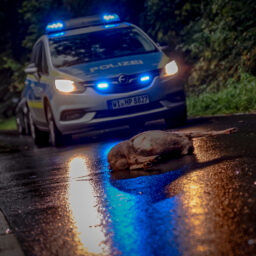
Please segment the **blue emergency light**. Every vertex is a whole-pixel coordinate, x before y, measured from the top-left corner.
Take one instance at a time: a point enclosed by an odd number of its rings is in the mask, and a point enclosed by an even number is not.
[[[49,23],[46,27],[46,33],[49,34],[64,31],[78,28],[82,28],[92,26],[103,25],[116,23],[121,21],[117,14],[105,14],[100,16],[99,15],[95,16],[90,16],[63,21],[57,21]]]
[[[101,90],[105,90],[109,88],[109,83],[104,81],[102,82],[97,83],[97,88]]]
[[[55,32],[64,30],[65,26],[63,22],[61,21],[57,21],[55,22],[49,23],[46,27],[46,32],[51,33],[51,32]]]
[[[139,77],[139,81],[144,84],[145,83],[146,83],[150,82],[152,78],[150,74],[144,74]]]
[[[116,14],[104,14],[102,18],[104,22],[115,22],[120,21],[120,19],[118,15]]]

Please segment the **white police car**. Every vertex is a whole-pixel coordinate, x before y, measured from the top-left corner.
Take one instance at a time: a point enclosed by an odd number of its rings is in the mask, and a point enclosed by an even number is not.
[[[180,78],[176,62],[167,58],[158,46],[140,29],[135,25],[125,22],[121,22],[117,14],[108,14],[106,15],[80,18],[67,21],[59,21],[48,24],[46,28],[46,34],[39,38],[33,48],[31,63],[25,70],[27,76],[25,84],[24,95],[28,109],[28,114],[31,133],[36,144],[44,143],[47,139],[53,145],[60,144],[66,136],[87,131],[91,129],[112,127],[123,124],[133,126],[140,125],[149,120],[165,118],[167,124],[171,124],[176,119],[186,121],[186,104],[182,79]]]

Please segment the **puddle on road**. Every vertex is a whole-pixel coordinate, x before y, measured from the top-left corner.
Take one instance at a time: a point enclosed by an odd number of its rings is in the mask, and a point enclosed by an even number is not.
[[[251,149],[249,136],[244,146],[240,141],[234,141],[232,136],[228,137],[195,140],[195,155],[175,160],[152,172],[136,172],[112,173],[108,170],[106,158],[109,150],[115,143],[91,143],[60,149],[37,149],[26,154],[26,159],[19,159],[2,164],[4,170],[2,175],[6,175],[14,183],[9,183],[9,189],[2,186],[3,196],[5,191],[9,191],[10,195],[7,202],[15,219],[21,219],[16,226],[23,225],[20,236],[28,248],[27,252],[31,252],[37,255],[45,248],[45,255],[51,255],[52,251],[60,254],[65,250],[77,255],[99,254],[116,255],[171,255],[213,255],[231,255],[249,252],[245,248],[254,247],[255,230],[250,221],[255,219],[255,195],[256,187],[253,183],[256,179],[249,180],[246,176],[249,172],[253,173],[253,165],[248,165],[248,171],[243,167],[244,163],[241,158],[234,155],[237,149],[241,152],[255,154]],[[18,213],[18,209],[24,209],[23,215]],[[28,237],[24,237],[24,230]],[[40,242],[43,237],[45,243]]]
[[[21,151],[19,147],[17,146],[9,145],[1,143],[0,144],[0,154],[4,154],[3,153],[7,154],[16,153]]]
[[[175,242],[173,231],[175,228],[175,220],[169,210],[176,208],[178,202],[175,197],[169,198],[165,189],[168,184],[177,179],[188,170],[184,167],[184,163],[189,164],[190,157],[179,161],[172,165],[173,171],[168,171],[145,173],[127,173],[120,176],[111,173],[107,168],[106,158],[109,151],[114,144],[112,143],[100,146],[95,150],[94,155],[100,159],[101,163],[98,167],[100,171],[96,172],[94,164],[95,159],[91,159],[85,155],[75,155],[68,160],[68,168],[70,183],[68,192],[69,204],[72,214],[72,218],[77,228],[77,235],[84,246],[87,252],[97,253],[111,255],[117,255],[120,251],[124,255],[153,255],[157,253],[159,249],[159,243],[154,241],[159,241],[161,244],[161,249],[167,253],[171,250],[173,255],[179,255]],[[150,246],[147,245],[150,240],[152,242]]]
[[[111,173],[107,167],[106,156],[113,144],[106,144],[96,147],[90,156],[84,154],[72,156],[68,161],[70,182],[69,189],[69,204],[74,222],[77,228],[77,235],[84,246],[85,251],[100,254],[117,255],[121,252],[125,255],[167,255],[171,251],[174,256],[190,252],[197,255],[203,255],[207,252],[212,252],[219,246],[212,241],[215,239],[220,244],[222,239],[226,239],[232,234],[219,232],[221,225],[228,225],[232,231],[232,224],[224,215],[229,214],[228,206],[223,208],[225,193],[225,187],[217,184],[229,184],[229,175],[222,168],[231,168],[232,158],[221,157],[217,150],[208,154],[204,150],[211,146],[208,141],[208,145],[202,145],[197,141],[195,151],[198,157],[188,156],[162,165],[162,171],[156,170],[149,173],[134,172],[118,173]],[[218,216],[218,228],[216,232],[216,213]]]
[[[68,169],[69,171],[70,183],[68,192],[69,198],[69,205],[71,209],[72,213],[72,217],[77,228],[77,235],[84,246],[86,252],[94,253],[98,254],[106,251],[102,243],[106,238],[101,228],[101,218],[100,214],[97,210],[98,203],[96,194],[94,190],[93,185],[90,181],[85,183],[79,180],[81,177],[88,176],[91,172],[87,164],[89,160],[84,156],[76,156],[70,160]]]

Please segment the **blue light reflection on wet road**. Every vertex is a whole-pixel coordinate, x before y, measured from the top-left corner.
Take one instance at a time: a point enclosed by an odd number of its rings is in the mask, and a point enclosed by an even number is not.
[[[107,212],[105,214],[109,216],[108,227],[105,227],[107,231],[112,233],[111,237],[112,243],[112,253],[116,254],[119,252],[123,255],[171,255],[179,255],[173,232],[172,232],[175,225],[175,220],[172,215],[172,209],[176,207],[177,201],[175,197],[169,198],[165,191],[165,187],[185,172],[181,169],[160,174],[127,179],[112,179],[108,170],[103,172],[102,192],[106,195],[104,205]],[[106,144],[100,148],[100,155],[105,159],[110,149],[113,145]]]
[[[210,118],[198,125],[194,125],[193,129],[219,130],[228,128],[236,124],[241,128],[237,134],[197,139],[193,143],[195,148],[194,155],[168,162],[159,174],[127,172],[123,175],[115,175],[108,170],[106,158],[108,150],[117,142],[109,143],[111,139],[125,139],[127,135],[118,136],[105,134],[62,148],[38,148],[33,146],[31,139],[2,134],[0,138],[3,145],[0,164],[0,180],[3,181],[0,188],[0,206],[27,255],[99,255],[165,255],[256,255],[255,200],[256,196],[255,147],[256,143],[255,128],[256,117],[252,115],[246,117],[237,116],[218,118]]]

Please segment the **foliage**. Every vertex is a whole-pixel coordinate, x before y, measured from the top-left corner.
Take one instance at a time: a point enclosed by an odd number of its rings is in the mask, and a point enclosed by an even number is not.
[[[18,11],[22,14],[24,21],[28,27],[28,32],[23,42],[23,46],[31,50],[33,45],[38,37],[43,34],[46,26],[49,21],[59,20],[65,20],[73,18],[78,17],[93,15],[106,12],[117,12],[122,17],[135,21],[135,23],[139,22],[140,17],[139,13],[142,9],[144,5],[143,1],[140,1],[140,3],[136,3],[137,9],[132,8],[136,1],[134,0],[110,0],[106,1],[98,0],[75,0],[77,1],[69,0],[23,0],[22,8]],[[124,10],[130,10],[129,14]]]
[[[199,13],[198,8],[200,5],[200,1],[196,1],[190,0],[186,1],[180,0],[173,1],[165,0],[147,0],[145,4],[145,19],[143,27],[156,41],[168,43],[169,46],[173,51],[177,45],[181,42],[180,32],[188,25],[190,21],[196,18]]]
[[[188,112],[189,116],[203,115],[222,114],[226,114],[240,112],[240,113],[245,112],[247,113],[256,110],[256,77],[247,73],[241,73],[239,80],[235,78],[228,79],[225,85],[225,88],[216,93],[211,92],[207,91],[199,95],[191,95],[187,98]]]
[[[191,75],[188,81],[188,90],[198,94],[203,90],[207,89],[213,92],[224,88],[227,80],[231,77],[239,78],[242,72],[247,72],[256,75],[256,21],[254,17],[256,10],[256,2],[253,0],[244,1],[236,0],[211,0],[209,5],[202,6],[201,15],[199,19],[195,20],[183,29],[182,33],[183,41],[180,45],[183,52],[189,53],[190,57],[194,64]]]
[[[13,109],[15,105],[13,98],[15,95],[17,98],[17,93],[22,89],[24,80],[24,75],[22,71],[23,67],[23,54],[20,54],[20,47],[25,27],[19,28],[19,14],[17,10],[21,5],[18,1],[18,3],[14,0],[2,0],[0,4],[0,30],[1,34],[0,41],[0,78],[1,82],[0,89],[0,116],[9,116],[13,113]],[[12,18],[15,17],[16,19]]]
[[[256,9],[256,2],[253,0],[242,1],[238,0],[230,0],[172,1],[164,0],[160,2],[156,0],[147,0],[149,24],[148,31],[158,40],[161,38],[169,42],[169,46],[177,51],[182,53],[187,62],[192,68],[186,84],[189,114],[194,115],[241,112],[247,112],[256,108],[254,98],[255,94],[256,66],[256,21],[255,17]]]
[[[12,118],[6,119],[8,120],[0,121],[0,130],[15,130],[17,129],[15,119],[13,116]]]
[[[192,96],[188,99],[189,105],[198,108],[191,103],[196,97],[203,101],[208,101],[209,95],[223,95],[230,90],[230,83],[239,84],[249,90],[245,83],[244,73],[253,78],[256,74],[256,21],[255,17],[256,9],[256,1],[252,0],[243,1],[239,0],[176,0],[172,1],[166,0],[109,0],[105,1],[101,0],[0,0],[0,78],[2,82],[0,86],[0,117],[12,115],[15,104],[13,100],[22,89],[25,77],[23,69],[29,60],[32,47],[39,36],[43,34],[45,26],[50,20],[65,19],[107,12],[117,12],[124,19],[139,25],[157,41],[168,43],[171,57],[178,57],[183,56],[186,62],[186,67],[185,71],[190,70],[186,84],[187,94]],[[222,100],[228,99],[227,95]],[[191,113],[196,113],[193,109]],[[237,111],[232,107],[233,111]]]

